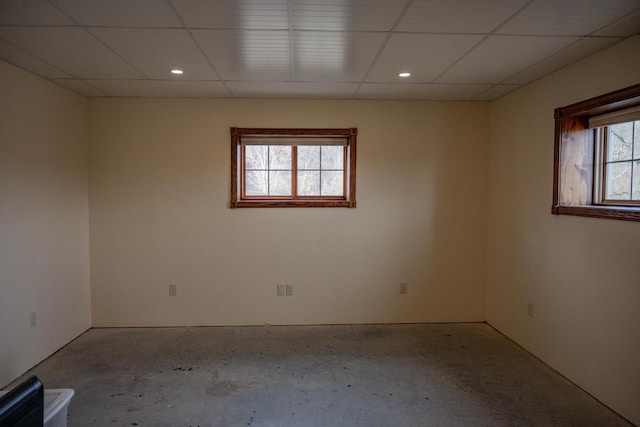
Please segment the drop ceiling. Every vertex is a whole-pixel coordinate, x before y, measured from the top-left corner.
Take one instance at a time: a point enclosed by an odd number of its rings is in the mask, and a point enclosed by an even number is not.
[[[77,0],[0,0],[0,58],[78,93],[99,97],[309,98],[463,100],[493,100],[547,74],[640,32],[640,0]],[[183,69],[183,75],[171,75],[170,69]],[[399,72],[411,72],[410,78],[399,78]]]

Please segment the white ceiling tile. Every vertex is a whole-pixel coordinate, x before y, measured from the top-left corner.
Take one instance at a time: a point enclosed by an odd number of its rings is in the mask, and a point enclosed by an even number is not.
[[[546,37],[524,36],[490,36],[459,62],[457,63],[437,80],[441,83],[487,83],[492,84],[499,83],[526,68],[535,64],[544,58],[557,52],[579,39],[571,37]]]
[[[289,32],[276,30],[271,31],[249,30],[194,30],[194,35],[199,43],[222,78],[226,80],[258,80],[285,81],[290,80]]]
[[[397,31],[453,33],[489,33],[523,6],[528,0],[414,0],[410,7],[397,28]]]
[[[626,15],[622,18],[594,33],[594,35],[601,36],[614,36],[625,37],[640,33],[640,9],[632,13]]]
[[[349,31],[390,31],[407,3],[408,0],[293,0],[293,29],[304,30]]]
[[[294,81],[327,81],[358,82],[362,80],[367,72],[386,37],[385,33],[360,32],[356,33],[301,31],[296,31],[294,35],[294,50],[295,66]]]
[[[491,101],[499,98],[521,87],[520,85],[495,85],[473,97],[473,100],[486,101]]]
[[[172,0],[175,7],[187,25],[192,28],[229,29],[288,29],[288,23],[287,0],[219,0],[215,1],[207,0]]]
[[[73,27],[0,27],[0,36],[8,41],[38,57],[44,61],[78,78],[139,78],[143,76],[81,28]]]
[[[185,72],[180,78],[194,80],[217,80],[218,78],[204,56],[190,37],[186,30],[178,29],[129,29],[91,28],[90,31],[147,76],[153,79],[166,79],[171,77],[170,70],[176,68],[181,69]]]
[[[491,85],[474,85],[460,84],[456,85],[436,84],[406,84],[398,83],[394,84],[382,83],[363,83],[355,98],[364,99],[391,99],[432,100],[436,101],[449,100],[467,100],[488,89]]]
[[[122,97],[167,97],[174,98],[178,97],[191,98],[210,98],[229,97],[230,95],[223,83],[215,81],[180,81],[158,80],[88,80],[87,82],[111,96]]]
[[[0,0],[0,58],[87,96],[99,96],[104,89],[106,96],[206,96],[342,98],[363,97],[407,99],[492,99],[594,53],[640,30],[640,0]],[[186,73],[178,77],[168,73],[171,68],[182,68]],[[407,80],[397,76],[402,70],[413,73]]]
[[[81,95],[87,96],[89,97],[104,96],[107,94],[102,91],[86,83],[82,80],[76,79],[53,79],[54,82],[68,89]]]
[[[235,97],[250,98],[352,98],[358,87],[358,83],[317,83],[295,82],[227,82],[228,87]]]
[[[572,63],[584,58],[617,42],[621,39],[605,37],[589,37],[580,40],[574,44],[559,52],[544,59],[540,62],[520,72],[504,81],[504,83],[517,84],[525,84],[533,81]]]
[[[536,0],[497,31],[500,34],[552,35],[587,35],[639,8],[638,0]]]
[[[177,27],[182,25],[166,0],[52,0],[59,8],[85,26],[108,26],[131,27]]]
[[[45,0],[0,0],[0,25],[74,25],[72,21]]]
[[[4,41],[0,39],[0,58],[17,66],[40,76],[47,78],[60,78],[71,77],[70,75],[45,62]]]
[[[406,82],[398,76],[399,72],[407,71],[413,73],[408,82],[417,83],[425,83],[430,82],[444,71],[482,39],[481,35],[453,35],[431,34],[415,34],[399,33],[392,36],[366,79],[367,82]]]

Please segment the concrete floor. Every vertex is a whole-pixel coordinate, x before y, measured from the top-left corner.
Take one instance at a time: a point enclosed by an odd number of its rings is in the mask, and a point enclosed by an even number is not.
[[[630,424],[486,324],[429,324],[422,325],[298,326],[92,329],[23,376],[37,374],[48,388],[73,388],[76,392],[69,409],[68,426],[439,426],[626,426]]]

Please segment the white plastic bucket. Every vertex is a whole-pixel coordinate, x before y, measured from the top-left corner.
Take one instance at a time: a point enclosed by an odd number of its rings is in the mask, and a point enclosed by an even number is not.
[[[68,407],[74,394],[74,389],[44,389],[44,427],[67,427],[67,419]]]
[[[67,419],[68,407],[74,394],[74,389],[44,389],[44,427],[67,427]],[[0,391],[0,396],[7,393],[9,391]]]

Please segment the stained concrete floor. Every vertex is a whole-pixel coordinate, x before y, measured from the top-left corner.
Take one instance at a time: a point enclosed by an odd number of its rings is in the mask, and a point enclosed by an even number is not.
[[[630,426],[626,421],[486,324],[428,324],[420,325],[298,326],[92,329],[23,376],[37,374],[48,388],[73,388],[76,392],[69,409],[68,426],[395,426]]]

